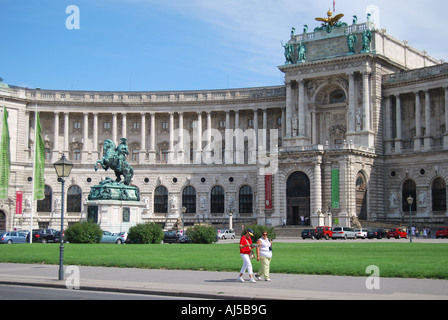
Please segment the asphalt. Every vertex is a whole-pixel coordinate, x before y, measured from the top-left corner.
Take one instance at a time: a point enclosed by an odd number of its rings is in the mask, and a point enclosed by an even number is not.
[[[37,265],[0,263],[0,284],[75,289],[78,284],[81,290],[132,293],[190,298],[236,300],[448,300],[448,281],[441,280],[406,279],[384,278],[374,279],[366,277],[346,277],[302,275],[271,274],[272,282],[260,281],[253,283],[247,281],[243,283],[236,281],[238,273],[224,272],[184,271],[133,269],[97,267],[85,267],[65,268],[65,280],[58,280],[58,265]],[[369,290],[367,284],[378,287]],[[246,273],[245,279],[249,280]]]

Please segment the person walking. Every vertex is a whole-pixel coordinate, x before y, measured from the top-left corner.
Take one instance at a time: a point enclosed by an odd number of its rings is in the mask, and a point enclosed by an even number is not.
[[[240,254],[243,261],[243,265],[240,272],[239,276],[237,280],[240,282],[246,282],[243,278],[244,272],[248,271],[251,284],[256,282],[253,276],[253,269],[250,257],[250,255],[252,251],[252,247],[253,247],[251,236],[253,236],[253,230],[251,229],[247,229],[244,235],[241,237],[239,246],[240,250]]]
[[[265,281],[271,282],[269,273],[270,269],[270,264],[272,257],[272,242],[268,238],[268,232],[263,230],[262,236],[257,242],[257,261],[261,261],[261,268],[255,277],[258,281],[263,279],[260,277],[264,277]]]

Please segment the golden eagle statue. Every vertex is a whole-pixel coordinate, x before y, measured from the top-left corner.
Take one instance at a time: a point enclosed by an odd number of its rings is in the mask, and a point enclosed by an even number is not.
[[[332,17],[333,13],[330,9],[327,14],[328,16],[328,18],[315,18],[316,21],[324,22],[327,25],[331,27],[333,26],[341,20],[344,16],[344,14],[339,14],[334,17]]]

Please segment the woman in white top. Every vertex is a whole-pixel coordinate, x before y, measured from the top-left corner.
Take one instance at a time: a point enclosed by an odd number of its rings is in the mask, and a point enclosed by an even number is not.
[[[271,281],[269,274],[270,263],[272,258],[272,241],[269,240],[267,231],[262,231],[262,237],[257,242],[257,261],[261,261],[261,268],[259,272],[254,276],[259,280],[261,280],[262,275],[266,281]]]

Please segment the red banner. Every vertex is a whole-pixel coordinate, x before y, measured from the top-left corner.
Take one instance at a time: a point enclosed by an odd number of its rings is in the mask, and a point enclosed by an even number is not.
[[[265,175],[265,208],[266,210],[270,210],[273,208],[272,203],[272,175]]]
[[[22,214],[22,208],[23,192],[21,191],[16,191],[16,214]]]

